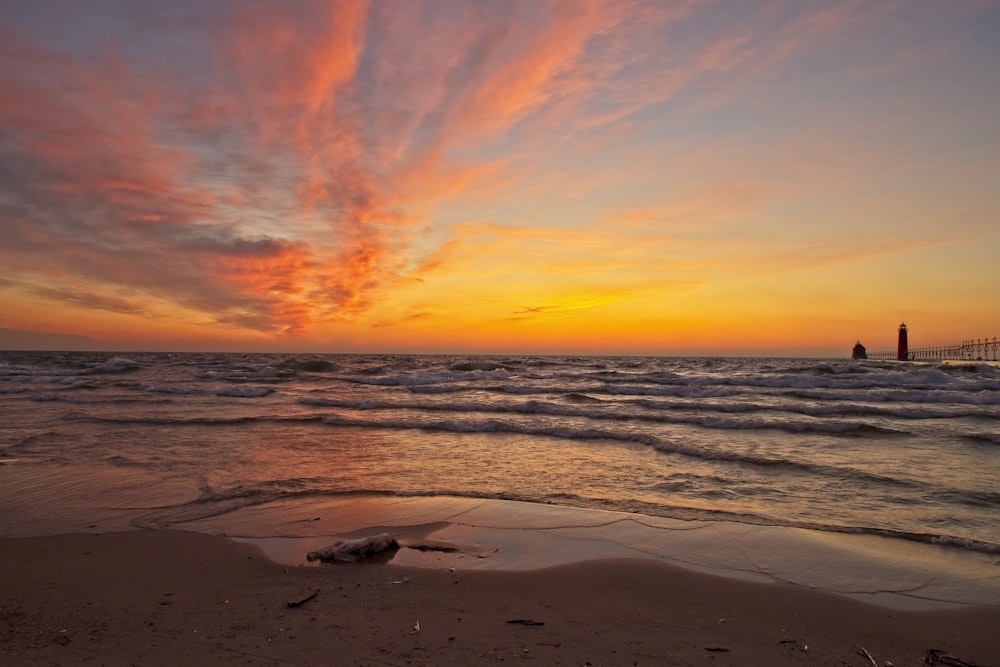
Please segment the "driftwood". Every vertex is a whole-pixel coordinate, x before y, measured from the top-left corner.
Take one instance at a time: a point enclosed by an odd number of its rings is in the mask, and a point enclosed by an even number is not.
[[[316,589],[305,595],[297,598],[291,599],[287,601],[287,606],[291,608],[298,607],[315,598],[319,594],[319,589]]]
[[[319,560],[323,562],[346,563],[376,560],[387,557],[391,558],[400,547],[399,543],[394,536],[388,533],[383,533],[377,535],[348,540],[341,540],[332,545],[307,553],[307,560],[312,561]]]
[[[951,667],[979,667],[974,663],[968,662],[947,653],[939,649],[928,649],[926,654],[925,661],[928,665],[942,664]]]

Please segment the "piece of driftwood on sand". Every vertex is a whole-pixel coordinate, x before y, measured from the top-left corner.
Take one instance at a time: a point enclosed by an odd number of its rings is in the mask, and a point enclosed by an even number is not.
[[[348,563],[370,561],[374,559],[390,558],[400,547],[399,543],[393,535],[388,533],[383,533],[376,535],[338,541],[331,545],[308,553],[306,558],[310,561],[317,561],[336,563]]]

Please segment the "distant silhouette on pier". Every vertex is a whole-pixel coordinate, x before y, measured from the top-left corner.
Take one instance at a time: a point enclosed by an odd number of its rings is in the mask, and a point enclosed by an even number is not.
[[[996,336],[989,338],[969,339],[957,344],[910,349],[908,342],[908,329],[905,323],[901,323],[898,332],[897,350],[893,351],[868,352],[858,340],[852,351],[852,359],[894,360],[903,361],[950,361],[955,360],[978,361],[997,361],[1000,354],[1000,345]]]

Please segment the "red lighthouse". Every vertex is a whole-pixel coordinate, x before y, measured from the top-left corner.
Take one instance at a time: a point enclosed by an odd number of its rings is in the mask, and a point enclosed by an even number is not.
[[[907,329],[905,323],[901,323],[899,328],[898,337],[897,360],[900,361],[905,361],[909,359]]]

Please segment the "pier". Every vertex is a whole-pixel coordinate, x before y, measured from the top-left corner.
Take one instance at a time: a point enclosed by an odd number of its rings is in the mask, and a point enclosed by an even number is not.
[[[998,338],[995,336],[991,338],[970,339],[954,345],[934,346],[908,349],[904,358],[900,359],[898,350],[881,352],[867,353],[867,358],[877,360],[945,361],[949,360],[980,361],[998,361]]]

